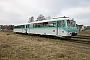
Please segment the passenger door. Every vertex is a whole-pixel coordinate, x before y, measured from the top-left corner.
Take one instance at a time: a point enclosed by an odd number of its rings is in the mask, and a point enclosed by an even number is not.
[[[62,36],[64,32],[64,28],[65,24],[64,25],[64,20],[59,20],[61,21],[57,21],[57,36],[62,37]]]

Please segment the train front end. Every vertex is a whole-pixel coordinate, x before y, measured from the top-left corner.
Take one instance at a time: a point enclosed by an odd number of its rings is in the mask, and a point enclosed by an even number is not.
[[[72,20],[66,20],[66,24],[67,34],[68,32],[67,36],[76,36],[77,34],[77,32],[76,21]]]

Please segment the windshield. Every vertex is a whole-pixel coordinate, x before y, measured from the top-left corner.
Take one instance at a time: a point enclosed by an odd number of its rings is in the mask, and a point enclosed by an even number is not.
[[[75,27],[76,22],[72,20],[67,20],[67,26],[70,27]]]

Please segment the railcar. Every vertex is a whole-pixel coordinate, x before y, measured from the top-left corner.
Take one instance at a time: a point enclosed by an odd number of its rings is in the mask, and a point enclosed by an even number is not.
[[[27,33],[26,28],[26,24],[20,24],[18,25],[14,25],[13,32],[16,33]]]
[[[34,34],[46,35],[50,35],[60,37],[65,37],[65,38],[77,35],[76,21],[73,20],[75,19],[67,18],[58,18],[54,19],[40,21],[37,21],[25,24],[15,26],[14,31],[15,32],[21,33]]]

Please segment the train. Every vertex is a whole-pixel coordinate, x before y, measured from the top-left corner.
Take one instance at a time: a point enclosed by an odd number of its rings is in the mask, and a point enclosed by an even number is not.
[[[49,35],[59,37],[70,38],[72,36],[76,36],[78,31],[77,32],[76,21],[72,18],[56,18],[48,20],[36,21],[32,22],[23,24],[14,25],[14,26],[13,32],[15,33],[19,33],[30,34],[34,34],[45,35]]]

